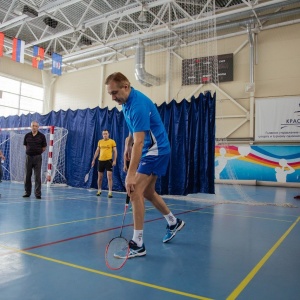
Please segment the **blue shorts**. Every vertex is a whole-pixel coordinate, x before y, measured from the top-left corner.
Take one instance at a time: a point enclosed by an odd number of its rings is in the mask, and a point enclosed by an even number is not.
[[[165,155],[153,156],[148,156],[142,157],[137,170],[138,173],[149,175],[164,176],[166,173],[168,167],[170,156],[169,154]]]

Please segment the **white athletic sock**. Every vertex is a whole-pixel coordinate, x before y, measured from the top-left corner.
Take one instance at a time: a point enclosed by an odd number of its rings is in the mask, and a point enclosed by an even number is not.
[[[138,247],[141,247],[143,244],[143,230],[134,230],[134,232],[132,240],[136,243]]]
[[[169,226],[175,225],[177,221],[177,219],[172,213],[171,211],[168,215],[164,215],[164,216],[167,221]]]

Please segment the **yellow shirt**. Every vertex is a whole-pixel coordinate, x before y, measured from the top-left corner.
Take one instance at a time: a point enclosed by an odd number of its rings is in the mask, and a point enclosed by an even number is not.
[[[104,161],[112,159],[113,149],[116,145],[115,141],[111,139],[106,140],[102,139],[103,140],[99,140],[98,145],[98,146],[100,150],[99,160]]]

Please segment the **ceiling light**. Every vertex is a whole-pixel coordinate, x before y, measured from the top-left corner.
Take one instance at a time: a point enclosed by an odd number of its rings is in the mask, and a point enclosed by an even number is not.
[[[138,15],[138,20],[141,22],[146,22],[147,20],[147,18],[145,14],[144,7],[142,7],[142,10],[139,16]]]
[[[78,38],[77,34],[75,33],[77,32],[74,32],[71,38],[71,42],[76,43]]]
[[[17,6],[14,10],[13,12],[17,15],[19,16],[23,15],[23,6],[19,4],[18,6],[17,4]]]

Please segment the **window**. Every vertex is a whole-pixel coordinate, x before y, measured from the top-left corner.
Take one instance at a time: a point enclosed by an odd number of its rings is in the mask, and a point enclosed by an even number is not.
[[[38,86],[26,83],[21,81],[0,76],[0,91],[2,91],[2,97],[0,97],[0,116],[6,117],[10,115],[18,115],[32,113],[43,113],[43,101],[44,89]]]

